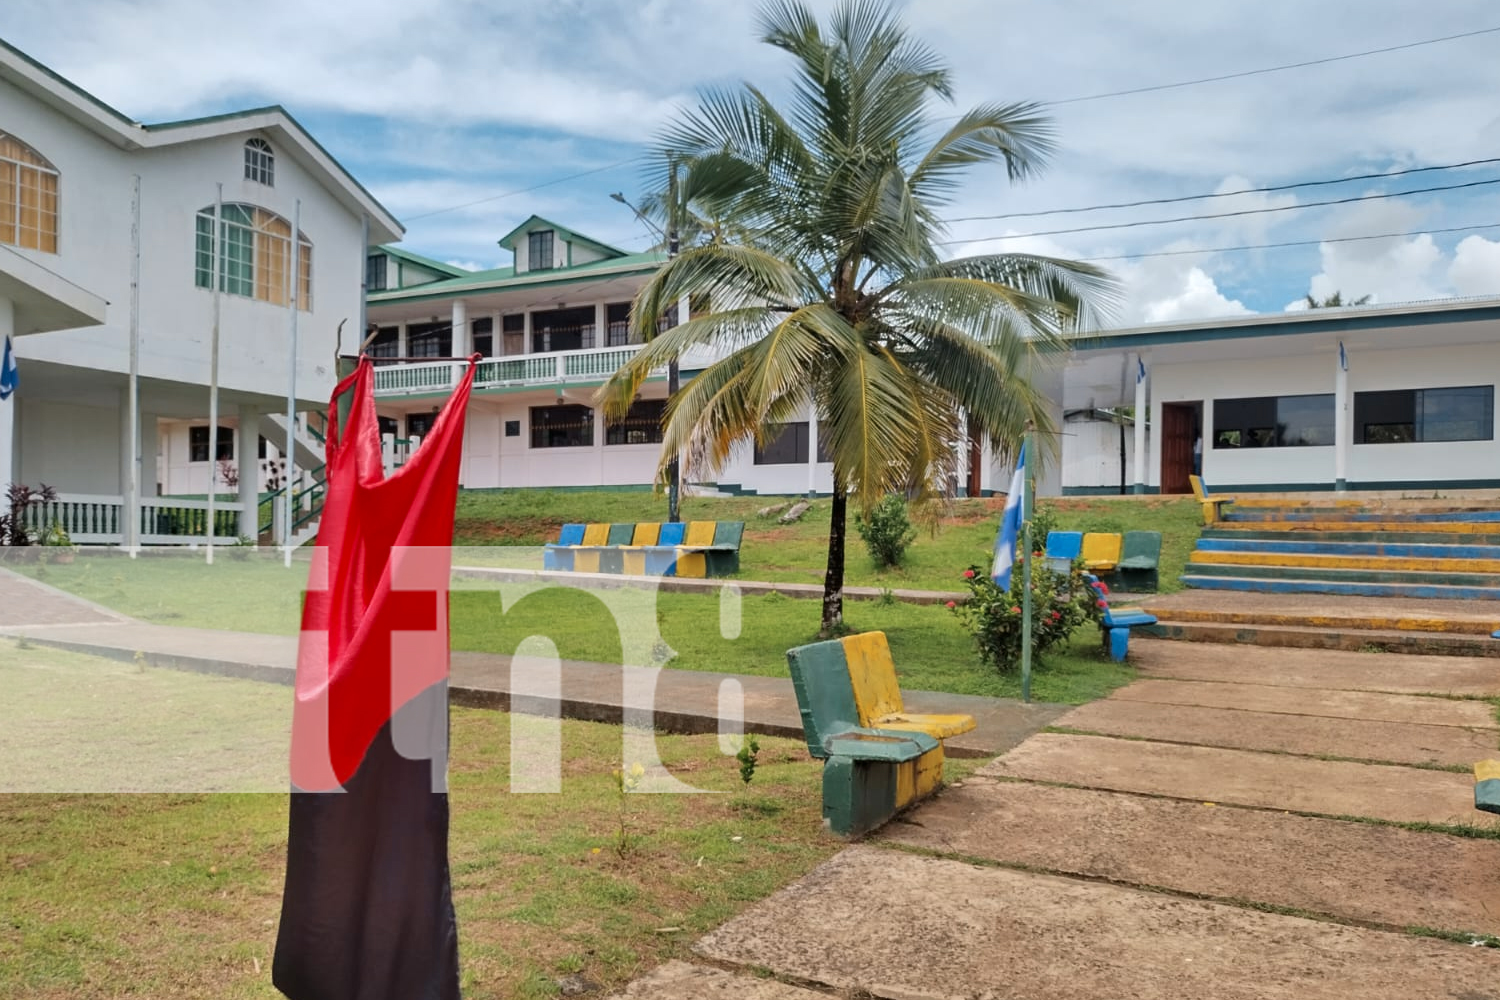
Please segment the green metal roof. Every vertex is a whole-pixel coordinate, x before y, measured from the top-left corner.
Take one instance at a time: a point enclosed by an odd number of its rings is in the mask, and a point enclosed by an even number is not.
[[[403,261],[454,277],[460,277],[476,273],[460,267],[433,259],[392,245],[387,244],[374,248],[378,251]]]
[[[573,242],[583,243],[616,257],[630,256],[627,252],[619,248],[608,245],[537,215],[533,215],[497,241],[500,246],[514,249],[512,241],[519,235],[527,231],[542,227],[551,229],[562,235],[564,239]]]
[[[567,267],[517,273],[510,267],[465,273],[461,276],[408,288],[370,294],[368,301],[373,304],[422,301],[452,297],[461,293],[471,294],[503,291],[514,288],[529,288],[604,279],[622,274],[650,274],[666,262],[666,254],[653,251],[597,261]]]

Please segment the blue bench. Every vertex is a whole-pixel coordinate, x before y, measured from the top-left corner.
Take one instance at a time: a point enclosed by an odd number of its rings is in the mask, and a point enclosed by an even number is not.
[[[1102,609],[1101,630],[1104,647],[1113,661],[1122,662],[1127,658],[1130,628],[1157,625],[1158,618],[1143,612],[1131,611],[1116,614],[1108,606],[1107,590],[1095,576],[1086,574],[1086,579]]]
[[[1083,533],[1074,531],[1053,531],[1047,532],[1045,556],[1048,567],[1054,571],[1063,574],[1070,573],[1074,562],[1081,557]]]

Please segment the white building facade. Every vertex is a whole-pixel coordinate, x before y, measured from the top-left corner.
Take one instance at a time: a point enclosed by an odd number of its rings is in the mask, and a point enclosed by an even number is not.
[[[104,302],[103,315],[16,339],[20,386],[12,400],[10,427],[0,427],[10,458],[0,452],[0,480],[51,486],[66,496],[94,499],[97,505],[166,506],[159,494],[226,492],[225,517],[213,530],[229,537],[259,534],[259,494],[285,445],[286,412],[323,408],[334,383],[341,324],[346,342],[356,341],[363,308],[362,278],[367,243],[400,238],[400,225],[280,107],[157,126],[135,123],[13,49],[0,45],[0,256]],[[322,463],[321,446],[305,418],[297,418],[292,476],[309,475]],[[218,436],[209,427],[214,331],[217,335]],[[138,521],[117,512],[109,521],[123,537]]]

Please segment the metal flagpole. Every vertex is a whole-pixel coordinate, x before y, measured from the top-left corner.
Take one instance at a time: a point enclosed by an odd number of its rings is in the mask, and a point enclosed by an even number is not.
[[[295,431],[298,346],[298,318],[300,283],[300,198],[294,202],[292,229],[292,250],[290,280],[290,368],[285,452],[283,456],[284,470],[284,565],[290,567],[292,559],[293,519],[293,502],[292,471],[295,452]]]
[[[129,363],[128,386],[129,429],[130,439],[122,539],[132,559],[138,554],[141,529],[140,500],[142,456],[140,446],[139,345],[140,216],[140,175],[133,175],[131,290],[129,322]]]
[[[1032,533],[1031,510],[1033,503],[1032,489],[1033,477],[1030,466],[1024,469],[1021,514],[1023,524],[1022,569],[1023,594],[1022,605],[1022,666],[1021,689],[1023,702],[1029,702],[1032,661],[1032,627],[1033,611],[1031,582],[1032,576]],[[1032,453],[1032,435],[1028,432],[1023,438],[1023,454],[1029,462],[1034,460]]]
[[[207,502],[206,561],[212,565],[216,512],[216,500],[218,481],[218,445],[219,441],[218,402],[219,349],[220,335],[220,281],[219,277],[222,215],[222,183],[218,183],[214,211],[214,236],[211,256],[213,280],[211,345],[210,353],[209,428],[209,461],[210,477]]]

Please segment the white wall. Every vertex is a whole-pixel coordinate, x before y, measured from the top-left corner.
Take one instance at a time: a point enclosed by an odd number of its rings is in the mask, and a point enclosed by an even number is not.
[[[24,396],[19,390],[15,396],[19,450],[18,481],[36,487],[46,483],[60,492],[113,495],[121,493],[121,430],[119,401],[113,394],[96,406]]]
[[[1120,427],[1114,423],[1096,420],[1076,420],[1065,423],[1064,430],[1061,481],[1063,490],[1085,488],[1118,491],[1121,479],[1120,444]],[[1128,493],[1135,480],[1134,428],[1127,425],[1124,429],[1125,451],[1125,484]],[[1148,456],[1150,451],[1148,430]]]
[[[1333,446],[1253,449],[1213,449],[1213,399],[1334,393],[1337,355],[1329,350],[1299,352],[1290,337],[1287,351],[1278,357],[1172,365],[1159,354],[1150,378],[1153,426],[1161,427],[1163,402],[1203,400],[1204,408],[1203,476],[1216,488],[1230,489],[1239,484],[1333,484],[1335,453]],[[1352,348],[1348,351],[1350,394],[1366,391],[1500,384],[1500,346],[1485,345]],[[1350,444],[1347,480],[1354,483],[1495,479],[1500,476],[1500,442],[1490,441],[1376,445]],[[1160,486],[1160,454],[1152,444],[1148,484]]]
[[[244,134],[144,151],[125,152],[99,138],[10,86],[0,86],[0,123],[52,162],[60,172],[58,254],[16,249],[21,254],[109,301],[105,326],[25,338],[16,342],[18,356],[121,372],[127,370],[131,271],[132,175],[141,175],[141,375],[207,384],[212,292],[194,286],[195,213],[215,202],[215,182],[223,181],[225,202],[248,201],[292,219],[295,198],[302,198],[301,231],[314,243],[312,311],[299,314],[299,397],[325,399],[334,382],[335,328],[343,318],[350,338],[358,321],[364,257],[360,222],[271,139],[277,153],[274,188],[243,179]],[[221,296],[221,383],[225,388],[285,396],[289,369],[289,309],[237,296]]]

